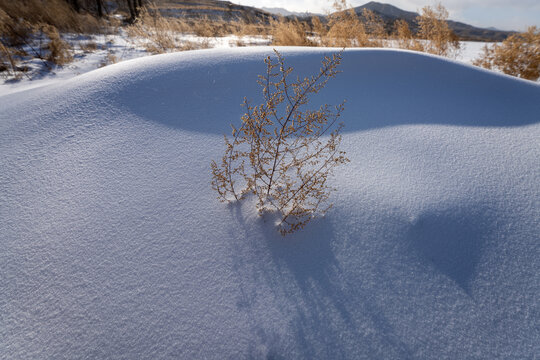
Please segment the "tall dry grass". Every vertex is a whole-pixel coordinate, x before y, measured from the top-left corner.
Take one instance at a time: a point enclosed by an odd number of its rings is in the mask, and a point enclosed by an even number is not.
[[[344,0],[335,0],[333,5],[335,12],[329,16],[329,20],[327,26],[327,30],[321,27],[320,21],[314,24],[314,28],[318,28],[322,30],[320,33],[320,43],[325,46],[350,47],[384,47],[387,36],[383,20],[373,12],[365,8],[360,17],[351,6]]]
[[[540,30],[536,26],[532,26],[525,32],[512,35],[500,44],[496,44],[490,47],[484,47],[484,52],[481,57],[473,62],[475,65],[490,69],[498,69],[506,74],[530,80],[540,80]]]
[[[360,20],[355,12],[346,2],[346,0],[336,0],[333,5],[336,12],[329,16],[328,26],[328,30],[325,35],[321,37],[321,42],[324,46],[345,47],[362,47],[368,45],[369,41],[364,24]]]
[[[70,32],[75,33],[100,33],[104,28],[104,24],[89,14],[79,14],[64,0],[0,0],[0,70],[7,71],[9,76],[20,76],[25,71],[26,67],[21,65],[22,61],[28,58],[37,58],[42,60],[45,67],[50,69],[52,65],[64,65],[72,60],[72,50],[67,42],[62,39],[60,33]]]
[[[456,57],[459,53],[460,47],[459,40],[449,27],[447,21],[449,14],[445,7],[440,3],[434,7],[426,6],[421,10],[420,16],[417,17],[418,27],[419,25],[418,37],[427,41],[423,42],[423,51],[429,53],[441,56],[450,57]]]
[[[385,47],[385,40],[387,39],[388,35],[386,31],[384,22],[381,17],[377,15],[372,11],[368,9],[363,9],[361,20],[364,25],[365,30],[369,38],[368,46],[373,47]]]
[[[405,20],[399,19],[395,23],[394,37],[398,48],[416,51],[424,51],[424,47],[422,43],[413,35],[408,24]]]
[[[289,20],[282,18],[280,20],[271,22],[272,32],[271,34],[272,38],[272,45],[285,46],[313,46],[316,44],[308,38],[308,30],[307,24],[296,19]]]
[[[138,46],[142,46],[149,52],[155,54],[164,53],[174,51],[181,51],[205,48],[209,47],[208,42],[202,41],[198,43],[193,42],[182,39],[181,34],[191,32],[196,32],[196,29],[192,28],[187,22],[178,19],[163,17],[158,10],[150,8],[142,8],[138,17],[135,22],[127,27],[127,34]]]
[[[88,14],[80,14],[74,11],[72,7],[64,0],[0,0],[0,8],[10,17],[18,22],[24,22],[26,26],[35,26],[50,25],[62,32],[87,33],[99,33],[103,26],[96,18]]]

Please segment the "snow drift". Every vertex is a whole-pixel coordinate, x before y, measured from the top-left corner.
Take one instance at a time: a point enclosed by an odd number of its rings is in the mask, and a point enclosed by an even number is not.
[[[301,232],[283,238],[247,204],[229,205],[219,203],[210,188],[209,160],[219,158],[223,148],[222,134],[230,131],[229,123],[240,121],[242,97],[262,101],[256,75],[264,71],[263,58],[272,52],[268,47],[227,50],[206,50],[143,58],[103,68],[62,83],[0,97],[0,346],[3,358],[142,358],[351,358],[534,358],[540,356],[540,181],[540,86],[431,56],[391,50],[353,50],[345,52],[342,71],[313,101],[337,104],[346,98],[344,146],[352,163],[340,168],[331,180],[338,191],[333,195],[334,209]],[[327,49],[281,49],[286,59],[302,76],[314,73]]]

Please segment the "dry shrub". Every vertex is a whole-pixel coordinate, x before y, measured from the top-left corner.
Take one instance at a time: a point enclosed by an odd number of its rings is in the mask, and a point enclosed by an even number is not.
[[[44,24],[51,25],[64,32],[87,33],[95,33],[101,31],[102,26],[97,19],[88,14],[82,15],[75,12],[66,0],[48,0],[44,1],[40,0],[0,0],[0,9],[3,9],[10,17],[19,21],[23,20],[28,24],[39,27]]]
[[[456,36],[449,27],[447,22],[448,12],[440,2],[438,5],[433,8],[429,6],[422,8],[420,16],[417,17],[419,28],[418,36],[422,39],[428,40],[423,43],[423,51],[440,56],[454,57],[458,55],[460,47],[458,38]]]
[[[99,67],[103,67],[118,62],[118,59],[112,51],[108,51],[107,54],[107,56],[100,62]]]
[[[326,36],[328,31],[328,27],[322,23],[319,17],[315,16],[311,18],[312,30],[315,34],[316,34],[321,38],[325,37]]]
[[[280,219],[276,225],[283,236],[302,228],[318,214],[323,214],[330,206],[325,205],[332,189],[327,185],[327,179],[335,167],[349,161],[339,147],[341,139],[340,132],[342,124],[334,126],[344,108],[344,103],[332,109],[329,105],[325,105],[316,110],[302,110],[308,104],[310,95],[316,94],[338,73],[337,68],[341,60],[341,54],[335,54],[332,58],[325,57],[320,71],[317,75],[289,83],[288,77],[294,69],[285,66],[283,57],[276,51],[277,62],[272,61],[269,56],[265,61],[267,66],[266,73],[260,77],[259,83],[262,87],[265,102],[258,106],[251,106],[248,101],[244,99],[244,105],[247,110],[238,129],[232,126],[232,142],[225,136],[226,149],[219,165],[214,160],[211,165],[213,175],[212,188],[217,191],[219,199],[225,202],[240,201],[250,193],[254,194],[257,201],[256,208],[260,215],[269,212],[277,213]],[[327,140],[322,139],[325,134]]]
[[[154,54],[163,53],[173,51],[180,51],[204,48],[209,47],[208,42],[197,43],[181,40],[178,35],[188,28],[185,23],[174,19],[161,16],[158,10],[142,8],[139,16],[135,22],[127,28],[127,32],[130,37],[134,38],[137,43],[142,46],[148,51]]]
[[[189,31],[200,37],[220,37],[228,35],[233,33],[233,26],[230,24],[223,21],[217,20],[212,20],[205,16],[201,18],[191,22],[188,26]]]
[[[62,40],[58,31],[54,26],[50,25],[45,25],[43,28],[43,33],[50,39],[46,47],[48,51],[48,54],[45,59],[57,65],[64,65],[70,62],[73,58],[71,55],[71,48],[69,44],[63,40]]]
[[[410,29],[408,23],[404,20],[400,19],[395,22],[395,32],[394,34],[397,40],[397,46],[402,49],[417,51],[423,51],[424,49],[423,44],[414,37]]]
[[[278,21],[272,21],[272,44],[280,46],[312,46],[315,44],[308,39],[306,25],[296,19],[290,21],[282,18]]]
[[[137,43],[142,46],[148,51],[155,54],[167,52],[178,48],[177,40],[175,36],[175,32],[168,20],[160,16],[157,12],[151,13],[146,9],[143,8],[140,13],[139,17],[127,29],[128,36],[135,38]]]
[[[483,55],[472,63],[490,69],[497,69],[507,74],[530,80],[536,80],[540,79],[540,30],[536,26],[532,26],[525,32],[512,35],[500,44],[496,44],[491,47],[485,46]]]
[[[86,41],[88,42],[83,42],[79,43],[79,47],[83,52],[88,53],[95,51],[98,49],[98,46],[96,42],[92,41]]]
[[[0,41],[0,73],[6,72],[8,76],[16,74],[18,70],[16,58],[13,53],[12,48],[6,46]]]
[[[231,23],[231,33],[238,36],[250,36],[267,35],[271,33],[271,31],[267,25],[254,23],[246,21],[239,21]]]
[[[346,0],[335,0],[333,6],[336,12],[329,17],[329,29],[325,36],[321,38],[321,43],[325,46],[348,47],[358,46],[359,47],[371,46],[371,42],[368,36],[364,25],[355,12],[346,2]]]
[[[17,71],[16,50],[11,44],[8,37],[11,33],[10,25],[12,27],[13,20],[0,8],[0,72],[8,72],[8,75],[13,75]]]
[[[50,69],[50,64],[46,63],[46,60],[58,65],[63,65],[72,60],[70,47],[60,36],[59,32],[92,33],[99,32],[103,24],[89,14],[77,14],[65,0],[0,0],[0,62],[4,68],[8,63],[13,76],[15,70],[25,69],[16,65],[20,62],[28,60],[28,57],[42,59],[45,67]]]
[[[387,36],[385,29],[384,23],[381,17],[377,15],[372,11],[368,9],[363,9],[361,22],[363,22],[365,30],[369,36],[370,40],[370,46],[377,47],[384,47],[384,40]]]

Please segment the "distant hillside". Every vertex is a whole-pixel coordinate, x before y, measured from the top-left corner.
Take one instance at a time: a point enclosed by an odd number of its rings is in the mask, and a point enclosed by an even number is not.
[[[354,8],[355,12],[360,15],[365,8],[372,11],[381,17],[385,22],[388,29],[392,28],[395,21],[399,19],[402,19],[408,22],[414,32],[417,28],[416,17],[420,15],[415,12],[405,11],[389,4],[374,2],[370,2],[361,6]],[[489,28],[479,28],[463,23],[450,20],[448,22],[449,26],[460,39],[464,40],[487,41],[501,41],[507,38],[512,32],[496,30]]]
[[[314,16],[321,16],[323,15],[309,12],[295,12],[282,8],[271,8],[263,7],[262,10],[266,11],[272,14],[288,17],[309,18],[313,17]]]
[[[213,20],[236,21],[245,21],[253,23],[263,22],[267,22],[272,18],[277,18],[277,16],[263,10],[253,7],[235,4],[228,1],[208,0],[154,0],[154,3],[163,16],[187,18],[197,18],[206,17]]]
[[[252,23],[268,23],[270,19],[276,19],[280,16],[306,18],[317,16],[324,22],[326,17],[318,14],[293,12],[282,8],[267,8],[259,9],[254,7],[235,4],[229,1],[209,0],[155,0],[154,3],[163,16],[194,19],[206,17],[213,20],[234,21],[244,21]],[[370,2],[364,5],[354,8],[355,12],[360,15],[364,9],[368,9],[380,16],[384,20],[387,31],[393,31],[395,20],[402,19],[408,22],[413,31],[417,31],[416,17],[420,15],[415,12],[405,11],[389,4]],[[502,41],[513,32],[479,28],[459,22],[448,21],[450,27],[461,40],[490,41]]]

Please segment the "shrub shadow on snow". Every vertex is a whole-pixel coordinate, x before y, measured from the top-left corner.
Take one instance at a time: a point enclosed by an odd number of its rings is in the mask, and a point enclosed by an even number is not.
[[[268,214],[255,218],[239,210],[240,206],[234,204],[231,209],[246,235],[254,240],[249,244],[253,252],[261,256],[261,262],[257,265],[254,273],[250,274],[245,273],[244,264],[237,266],[243,272],[242,276],[258,276],[257,283],[270,288],[278,299],[284,299],[281,311],[287,313],[292,322],[288,326],[288,336],[293,336],[295,347],[299,347],[303,357],[315,358],[325,353],[313,343],[313,338],[323,339],[330,344],[339,344],[339,331],[328,326],[338,318],[344,328],[354,327],[350,312],[346,307],[347,297],[343,292],[340,265],[334,254],[331,225],[322,218],[313,220],[305,229],[284,237],[279,234],[275,227],[275,216]],[[265,357],[272,358],[288,357],[282,340],[279,336],[270,334],[266,326],[257,318],[257,314],[252,314],[254,332],[258,334],[262,342],[274,338],[269,345],[270,353]],[[250,287],[250,282],[246,281],[242,288],[243,299],[238,302],[239,309],[250,312],[255,301],[256,291],[244,287]],[[345,353],[340,353],[340,348],[335,346],[332,353],[339,358],[345,357]],[[237,261],[245,263],[245,256],[240,256]]]
[[[338,358],[343,359],[354,358],[360,354],[378,354],[384,349],[400,358],[412,358],[412,352],[397,336],[392,324],[378,304],[373,301],[368,289],[361,287],[362,279],[354,279],[354,285],[350,283],[350,275],[344,273],[336,251],[342,245],[335,237],[336,232],[331,221],[324,217],[313,220],[305,229],[283,237],[275,230],[273,216],[254,217],[241,210],[242,206],[234,204],[231,209],[243,233],[237,238],[250,240],[248,244],[236,244],[235,249],[235,265],[240,281],[241,297],[237,303],[238,310],[246,313],[250,320],[252,331],[264,345],[255,346],[252,352],[254,358]],[[270,288],[280,313],[279,318],[290,319],[284,328],[276,329],[271,325],[272,319],[261,318],[260,302],[261,288]],[[250,260],[246,253],[256,254]],[[262,354],[261,347],[265,349]]]
[[[480,262],[487,235],[484,231],[490,228],[486,223],[492,221],[479,209],[475,216],[471,216],[471,212],[453,208],[442,211],[424,213],[416,219],[408,231],[407,240],[429,266],[433,266],[439,272],[450,278],[468,294],[471,295],[471,283],[474,279],[478,263]]]
[[[345,132],[392,126],[415,124],[429,124],[471,126],[493,126],[497,127],[520,126],[536,123],[538,119],[530,114],[540,113],[540,86],[438,58],[417,53],[381,50],[357,50],[345,52],[340,74],[313,98],[309,108],[317,108],[323,104],[337,105],[346,99],[347,103],[341,120],[345,123]],[[183,63],[181,54],[176,62],[181,66],[141,75],[136,79],[125,83],[117,98],[121,107],[142,118],[185,130],[208,133],[230,134],[230,124],[239,124],[241,115],[246,111],[240,106],[245,96],[255,105],[262,102],[261,87],[256,83],[257,76],[265,71],[264,56],[273,53],[267,48],[249,52],[250,56],[233,58],[226,56],[221,59],[218,52],[208,52],[205,61]],[[283,50],[286,63],[295,69],[292,75],[307,76],[317,73],[322,56],[331,52],[327,49],[311,49],[301,52],[294,50]]]

